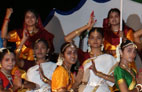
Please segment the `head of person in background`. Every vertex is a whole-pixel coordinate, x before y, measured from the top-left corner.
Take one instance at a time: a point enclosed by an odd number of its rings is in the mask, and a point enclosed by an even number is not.
[[[39,39],[35,41],[34,46],[34,52],[36,63],[41,63],[49,60],[49,55],[50,57],[49,53],[49,49],[50,51],[48,44],[49,43],[45,40],[43,39]]]
[[[112,25],[120,25],[120,13],[119,9],[115,8],[114,8],[110,9],[110,11],[108,13],[108,17],[107,15],[109,25],[111,26]]]
[[[16,86],[13,84],[15,83],[13,83],[16,77],[15,78],[12,74],[12,69],[14,68],[16,61],[14,53],[9,51],[7,48],[1,48],[0,51],[0,65],[1,63],[0,72],[0,91],[3,92],[10,90],[14,89],[13,90],[13,91],[16,89],[21,88],[16,85]],[[20,78],[20,72],[19,74],[18,73],[17,71],[17,73],[18,75],[16,75],[14,75],[18,77],[16,78]],[[17,81],[17,83],[18,85],[20,81]],[[15,87],[15,89],[13,88]],[[16,74],[16,71],[15,73]]]
[[[100,52],[103,51],[103,45],[104,47],[103,42],[104,38],[103,29],[99,27],[94,27],[89,31],[88,36],[88,46],[89,44],[88,48],[89,46],[88,51],[92,57],[93,56],[97,54],[94,53],[94,49],[95,51],[96,49]]]
[[[10,74],[11,74],[11,71],[15,65],[16,61],[14,53],[10,52],[9,50],[5,48],[1,48],[0,51],[0,59],[1,67],[1,71],[4,71]]]
[[[28,9],[25,13],[24,20],[24,24],[23,29],[26,29],[28,32],[30,36],[31,34],[31,36],[38,31],[40,31],[38,30],[42,28],[43,30],[43,26],[39,16],[35,10],[33,9]]]
[[[111,8],[108,13],[107,18],[104,19],[103,23],[103,27],[106,28],[111,28],[113,30],[112,28],[113,26],[120,26],[120,10],[117,8]],[[125,23],[123,19],[122,22],[123,28]],[[118,30],[115,31],[118,31],[119,29],[119,27],[118,28]]]

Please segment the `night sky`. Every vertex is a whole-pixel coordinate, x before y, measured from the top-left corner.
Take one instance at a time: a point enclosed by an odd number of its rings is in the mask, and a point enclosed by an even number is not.
[[[15,29],[21,28],[23,24],[24,16],[25,11],[28,9],[34,9],[40,16],[43,23],[46,22],[47,17],[53,9],[54,8],[59,9],[57,10],[68,11],[72,9],[78,5],[80,1],[81,0],[0,0],[0,6],[5,6],[2,8],[0,7],[0,28],[1,28],[5,14],[6,10],[6,8],[10,7],[13,8],[13,13],[11,17],[10,18],[9,26],[8,27],[8,31]],[[15,43],[8,42],[7,46],[9,47],[9,46],[13,48],[9,50],[14,50],[16,48]]]
[[[1,6],[5,5],[3,6],[6,8],[0,8],[0,27],[2,26],[3,18],[4,20],[5,12],[7,7],[12,7],[14,12],[13,13],[10,19],[9,25],[9,29],[11,30],[16,28],[20,28],[22,26],[23,22],[22,22],[24,17],[25,16],[23,16],[26,10],[29,9],[34,9],[40,16],[43,23],[44,23],[47,17],[54,7],[55,8],[56,8],[63,11],[67,11],[72,9],[73,8],[77,6],[80,1],[81,0],[3,0],[3,1],[1,0],[0,3]]]

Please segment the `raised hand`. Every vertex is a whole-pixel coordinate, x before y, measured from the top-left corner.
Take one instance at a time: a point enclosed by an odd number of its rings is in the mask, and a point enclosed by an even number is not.
[[[7,8],[6,10],[6,14],[5,19],[9,19],[12,13],[13,13],[13,9],[11,8]]]
[[[98,20],[94,20],[95,15],[94,17],[94,11],[92,11],[90,15],[90,17],[87,25],[88,25],[89,28],[87,29],[90,30],[96,22]]]

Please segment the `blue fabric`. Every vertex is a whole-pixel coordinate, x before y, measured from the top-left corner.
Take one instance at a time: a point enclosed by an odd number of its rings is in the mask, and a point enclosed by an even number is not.
[[[46,20],[43,25],[46,26],[50,20],[51,20],[54,15],[55,11],[56,12],[59,14],[64,15],[68,15],[73,13],[81,8],[87,0],[80,0],[80,2],[76,7],[71,10],[67,11],[62,11],[55,8],[54,8],[48,16]]]
[[[111,0],[92,0],[99,3],[104,3],[109,1]]]
[[[0,48],[4,47],[3,46],[3,39],[1,37],[1,30],[0,33]]]
[[[72,10],[66,11],[62,11],[55,8],[53,9],[46,19],[46,20],[43,25],[46,26],[50,20],[51,20],[54,15],[55,12],[59,13],[57,14],[65,15],[69,15],[80,9],[85,3],[87,0],[80,0],[79,4],[74,8]],[[105,3],[109,1],[112,1],[110,0],[92,0],[98,3]]]

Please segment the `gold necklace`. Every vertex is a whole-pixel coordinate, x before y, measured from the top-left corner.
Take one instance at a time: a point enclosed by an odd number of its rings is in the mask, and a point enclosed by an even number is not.
[[[13,77],[2,70],[0,70],[5,76],[8,80],[11,86],[13,87],[12,78]]]
[[[95,57],[99,56],[100,55],[104,53],[100,52],[99,54],[93,54],[91,51],[89,52],[90,56]]]
[[[62,65],[68,73],[69,75],[69,82],[68,86],[69,86],[72,80],[71,73],[71,71],[64,65]]]
[[[122,68],[128,72],[129,72],[132,77],[135,78],[135,77],[132,70],[130,69],[132,68],[130,68],[124,64],[121,64],[121,68]]]

